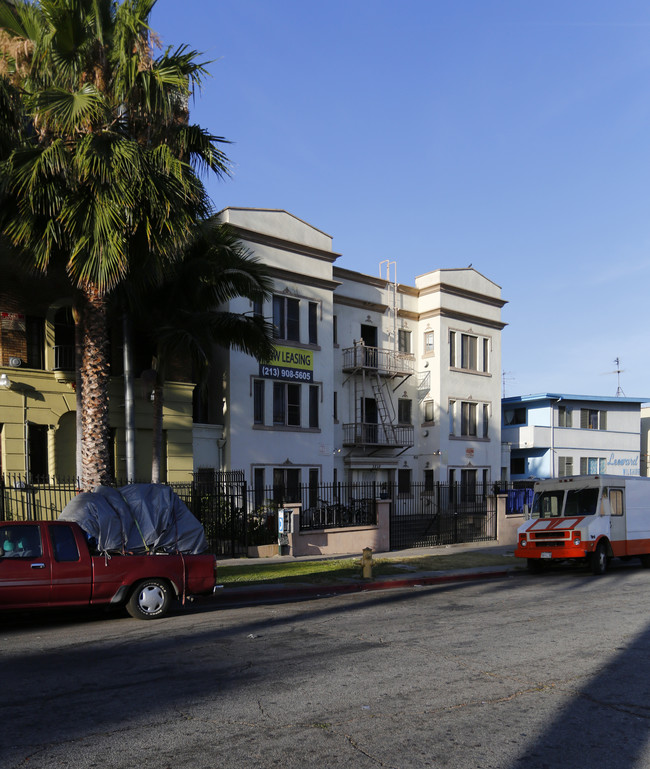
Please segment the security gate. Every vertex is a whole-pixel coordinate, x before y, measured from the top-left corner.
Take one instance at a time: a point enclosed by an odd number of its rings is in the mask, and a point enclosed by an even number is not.
[[[393,489],[390,518],[390,550],[496,540],[496,501],[494,496],[490,495],[491,489],[477,485],[469,488],[454,484],[411,484],[408,493]]]

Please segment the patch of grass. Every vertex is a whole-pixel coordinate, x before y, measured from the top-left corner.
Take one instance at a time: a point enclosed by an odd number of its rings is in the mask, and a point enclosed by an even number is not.
[[[339,559],[263,563],[244,561],[240,564],[230,564],[218,567],[218,582],[226,586],[284,583],[305,583],[314,584],[344,582],[360,578],[361,572],[360,559]],[[389,558],[373,559],[373,577],[402,575],[407,576],[412,573],[474,568],[484,566],[519,566],[518,562],[510,556],[482,551],[483,552],[461,552],[452,554],[415,556],[404,558]]]

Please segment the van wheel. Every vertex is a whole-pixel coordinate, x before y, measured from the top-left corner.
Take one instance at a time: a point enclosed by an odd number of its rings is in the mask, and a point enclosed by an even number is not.
[[[135,618],[148,620],[162,617],[167,613],[171,600],[170,589],[167,583],[162,580],[152,578],[142,581],[136,586],[127,603],[126,607],[129,614]]]
[[[540,574],[544,569],[544,563],[540,559],[532,558],[527,558],[527,568],[530,574]]]
[[[606,572],[608,559],[607,550],[605,543],[601,541],[598,544],[595,551],[591,555],[591,570],[594,575],[601,575]]]

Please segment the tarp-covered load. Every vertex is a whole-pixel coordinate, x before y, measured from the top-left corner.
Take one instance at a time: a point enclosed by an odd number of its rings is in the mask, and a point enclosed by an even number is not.
[[[206,551],[207,547],[203,526],[170,487],[153,484],[133,484],[117,489],[100,485],[92,492],[82,492],[67,504],[61,514],[59,519],[75,522],[97,543],[97,548],[103,552],[126,552],[137,553],[162,551],[196,554]]]

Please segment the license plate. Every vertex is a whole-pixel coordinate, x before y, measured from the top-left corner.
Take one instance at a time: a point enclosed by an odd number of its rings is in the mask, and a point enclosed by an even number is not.
[[[544,559],[551,559],[552,557],[552,553],[550,552],[542,552],[541,554],[541,558]]]

